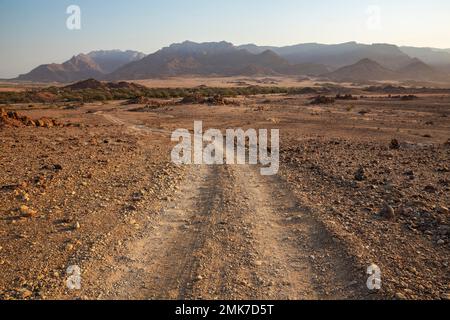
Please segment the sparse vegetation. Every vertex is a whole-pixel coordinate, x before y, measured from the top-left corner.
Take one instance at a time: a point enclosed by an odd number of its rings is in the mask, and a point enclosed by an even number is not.
[[[323,96],[320,95],[312,99],[311,103],[312,105],[327,104],[333,104],[335,101],[335,99],[331,97]]]
[[[358,100],[358,98],[353,96],[354,95],[349,94],[341,95],[342,94],[337,94],[335,98],[337,100]]]
[[[410,95],[389,95],[388,97],[391,99],[398,99],[402,101],[410,101],[414,100],[419,99],[416,95],[408,94]]]
[[[124,86],[112,86],[109,84],[104,86],[84,87],[76,90],[71,87],[50,87],[42,89],[37,89],[21,92],[0,92],[0,104],[31,103],[81,102],[86,103],[90,102],[114,100],[128,100],[137,99],[141,97],[152,99],[188,98],[193,96],[210,97],[224,97],[249,96],[261,94],[304,94],[311,91],[304,88],[284,87],[268,87],[258,86],[236,87],[227,88],[211,87],[181,88],[148,88],[141,86],[134,85]]]

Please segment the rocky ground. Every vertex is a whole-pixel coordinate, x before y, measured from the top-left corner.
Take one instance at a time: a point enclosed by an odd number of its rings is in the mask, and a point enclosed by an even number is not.
[[[450,299],[449,230],[450,96],[424,95],[410,101],[396,100],[374,92],[371,97],[355,100],[339,100],[326,105],[310,103],[312,97],[272,95],[233,99],[232,105],[182,104],[163,101],[155,108],[120,101],[77,106],[53,105],[23,105],[3,106],[4,121],[0,125],[0,297],[4,299],[324,299]],[[281,169],[277,176],[263,177],[253,166],[174,166],[170,161],[170,133],[177,128],[192,129],[194,120],[203,120],[205,128],[279,128],[281,139]],[[381,267],[382,290],[368,291],[366,268],[373,263]],[[81,268],[82,290],[70,290],[66,285],[68,266]],[[36,125],[38,118],[55,125]]]

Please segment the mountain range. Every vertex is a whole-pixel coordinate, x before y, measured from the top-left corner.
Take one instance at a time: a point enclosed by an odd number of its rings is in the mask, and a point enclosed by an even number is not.
[[[73,57],[69,60],[61,64],[47,64],[39,66],[28,73],[18,77],[17,80],[40,82],[72,82],[90,78],[102,78],[106,75],[131,62],[139,60],[145,57],[145,54],[133,51],[108,50],[110,51],[94,51],[87,54],[79,54]]]
[[[316,76],[336,81],[405,80],[450,82],[450,50],[429,48],[401,47],[389,44],[375,44],[369,45],[353,42],[331,45],[312,43],[281,47],[258,46],[253,44],[237,46],[225,41],[201,43],[186,41],[185,42],[171,45],[148,55],[133,51],[96,51],[86,54],[80,54],[62,64],[51,64],[39,66],[27,74],[19,76],[17,80],[48,82],[71,82],[91,78],[110,81],[121,80],[132,80],[186,75],[219,76],[295,75],[302,76]]]
[[[370,80],[374,81],[397,80],[430,81],[447,82],[450,80],[450,76],[445,72],[441,72],[418,59],[414,57],[407,65],[396,70],[389,69],[374,61],[369,59],[363,59],[352,65],[343,67],[333,72],[323,75],[325,77],[334,81],[347,81],[362,82]]]

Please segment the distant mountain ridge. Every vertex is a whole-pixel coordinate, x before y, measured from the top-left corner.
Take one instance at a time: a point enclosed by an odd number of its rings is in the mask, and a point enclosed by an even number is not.
[[[28,73],[18,77],[17,80],[41,82],[72,82],[92,78],[101,78],[122,66],[130,62],[142,59],[146,55],[135,51],[106,50],[104,51],[94,51],[87,54],[80,54],[61,64],[48,64],[39,66]]]
[[[450,53],[443,49],[403,47],[387,44],[374,44],[370,45],[353,42],[332,45],[309,43],[283,47],[259,46],[252,44],[236,46],[226,41],[198,43],[186,41],[163,48],[152,54],[147,55],[134,51],[95,51],[88,54],[79,54],[63,64],[42,65],[25,75],[20,76],[18,80],[72,82],[92,78],[111,81],[122,80],[133,80],[164,77],[192,75],[207,76],[245,76],[272,75],[317,76],[338,81],[343,79],[357,81],[395,80],[450,81]]]
[[[450,76],[433,68],[415,57],[408,65],[396,70],[389,69],[370,59],[364,59],[352,65],[343,67],[333,72],[324,75],[322,76],[335,81],[370,81],[396,80],[437,81],[450,81]]]
[[[368,79],[378,81],[393,79],[397,77],[393,71],[382,66],[376,62],[366,58],[352,65],[343,67],[335,71],[325,75],[329,79],[337,81],[363,81]]]
[[[131,80],[165,76],[192,75],[217,75],[224,76],[262,74],[286,74],[291,72],[291,65],[284,59],[273,52],[267,50],[257,54],[253,54],[246,50],[239,49],[232,44],[227,42],[209,43],[196,43],[187,41],[180,44],[174,44],[147,56],[143,59],[126,65],[109,75],[106,79],[113,80],[127,79]]]
[[[130,62],[140,60],[145,57],[145,54],[135,51],[129,50],[125,51],[117,50],[103,50],[99,51],[94,51],[88,54],[98,65],[101,69],[103,73],[107,74],[112,72],[116,70],[120,67]]]
[[[419,59],[425,63],[435,67],[440,66],[446,66],[450,65],[450,49],[446,49],[424,48],[408,47],[404,46],[399,49],[410,56],[410,57]]]
[[[329,45],[313,43],[301,44],[292,46],[280,47],[271,47],[269,48],[291,63],[296,64],[303,64],[307,63],[324,65],[335,69],[355,63],[365,58],[373,60],[383,65],[388,68],[398,68],[407,65],[411,58],[400,50],[397,46],[385,44],[379,44],[367,45],[354,42],[342,43],[344,44]],[[245,45],[240,48],[247,48],[253,52],[258,52],[259,47],[252,45]],[[267,47],[261,47],[260,50],[267,50]]]
[[[275,47],[250,45],[236,46],[227,42],[196,43],[188,41],[178,44],[174,44],[145,57],[144,59],[125,65],[106,77],[109,80],[120,80],[125,79],[132,80],[166,76],[193,75],[215,75],[226,76],[243,75],[247,76],[264,75],[298,75],[321,76],[336,80],[346,79],[355,81],[398,80],[445,81],[450,78],[429,66],[419,59],[411,57],[394,45],[384,44],[365,45],[352,42],[337,45],[305,44],[279,48]]]

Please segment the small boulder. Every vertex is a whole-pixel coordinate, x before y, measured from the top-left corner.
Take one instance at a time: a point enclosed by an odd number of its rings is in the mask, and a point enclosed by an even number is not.
[[[437,192],[437,188],[435,186],[431,185],[427,185],[424,189],[425,192],[430,193],[435,193]]]
[[[364,168],[361,165],[357,171],[356,170],[355,176],[355,180],[358,181],[363,181],[367,179]]]
[[[27,206],[25,205],[21,205],[19,209],[20,214],[24,217],[32,218],[36,216],[37,215],[37,211],[31,209]]]
[[[19,290],[20,295],[23,300],[31,298],[33,294],[33,292],[25,288],[23,288]]]
[[[444,144],[444,146],[449,147],[450,147],[450,137]]]
[[[400,148],[400,144],[398,140],[396,139],[392,139],[390,143],[390,149],[395,150],[401,149]]]
[[[449,213],[449,209],[447,207],[441,206],[442,207],[438,207],[437,212],[441,214],[447,214]]]
[[[384,201],[383,206],[379,213],[383,218],[387,218],[385,219],[391,220],[395,219],[395,211],[386,201],[385,203]]]
[[[407,298],[403,293],[399,292],[398,291],[395,295],[396,300],[407,300]]]

